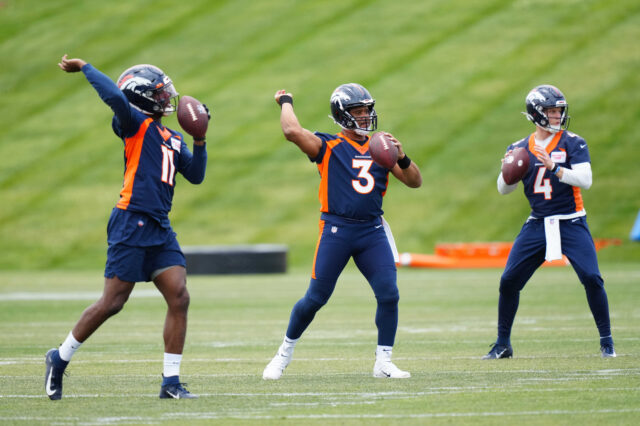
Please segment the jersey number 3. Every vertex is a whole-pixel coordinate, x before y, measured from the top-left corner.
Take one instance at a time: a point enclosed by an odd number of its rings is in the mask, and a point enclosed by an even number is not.
[[[372,160],[352,159],[352,167],[356,169],[360,169],[357,177],[360,179],[353,179],[352,184],[353,188],[360,194],[368,194],[373,190],[375,183],[374,177],[368,172],[372,164]],[[362,182],[363,178],[365,182],[364,186]]]
[[[163,145],[161,147],[163,155],[162,168],[162,174],[161,178],[162,182],[166,183],[173,186],[174,182],[175,171],[174,158],[174,151]]]
[[[550,179],[548,178],[545,179],[544,176],[547,170],[547,167],[539,167],[534,183],[534,193],[538,194],[543,192],[545,200],[551,200],[552,196],[553,189],[550,183]]]

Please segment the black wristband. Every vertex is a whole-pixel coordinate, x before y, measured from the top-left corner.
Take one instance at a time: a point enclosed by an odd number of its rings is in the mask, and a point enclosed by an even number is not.
[[[401,159],[397,161],[397,163],[401,169],[406,169],[410,166],[411,162],[411,160],[405,153],[405,156]]]
[[[553,175],[557,174],[559,168],[558,164],[554,164],[554,166],[550,171]]]
[[[293,105],[293,101],[292,96],[288,95],[282,95],[278,98],[278,102],[281,107],[284,103],[288,103],[292,105]]]

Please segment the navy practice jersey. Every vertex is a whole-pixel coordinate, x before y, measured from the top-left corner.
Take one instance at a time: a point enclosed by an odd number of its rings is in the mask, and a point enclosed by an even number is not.
[[[382,202],[387,188],[389,170],[374,163],[369,152],[369,137],[362,143],[351,140],[341,133],[335,135],[318,132],[314,133],[322,140],[322,147],[318,155],[310,160],[316,163],[321,177],[319,196],[322,212],[358,220],[370,220],[383,215]]]
[[[534,155],[535,138],[533,134],[528,137],[510,145],[506,151],[522,146],[528,150],[530,161],[529,168],[522,180],[525,194],[529,201],[532,210],[531,216],[539,218],[555,215],[561,215],[575,213],[584,210],[580,188],[560,182],[557,176],[550,172]],[[591,161],[587,145],[584,139],[574,133],[566,131],[559,131],[553,138],[546,148],[553,162],[564,168],[571,168],[572,164],[587,163]]]
[[[125,164],[124,181],[119,200],[116,207],[120,209],[145,213],[152,217],[164,227],[169,227],[168,213],[171,209],[175,183],[176,172],[180,172],[190,183],[200,183],[204,178],[207,157],[205,147],[195,145],[193,154],[189,151],[181,133],[167,128],[160,123],[131,106],[125,95],[109,77],[88,64],[81,68],[86,77],[105,103],[109,105],[115,114],[112,123],[113,132],[124,141],[124,160]]]

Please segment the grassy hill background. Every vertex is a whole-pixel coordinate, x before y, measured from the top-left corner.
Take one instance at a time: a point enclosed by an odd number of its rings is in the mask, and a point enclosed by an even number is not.
[[[65,75],[56,65],[63,54],[86,59],[115,80],[125,68],[138,63],[152,63],[166,70],[180,93],[192,95],[208,104],[214,113],[208,139],[209,164],[204,184],[194,187],[180,177],[171,218],[182,245],[280,243],[289,245],[292,265],[309,265],[316,240],[318,213],[316,168],[280,134],[278,108],[272,97],[282,87],[294,93],[297,114],[305,128],[332,132],[337,128],[328,117],[330,92],[340,84],[353,81],[365,85],[376,98],[380,129],[392,132],[422,169],[424,187],[414,191],[393,180],[385,199],[385,211],[401,251],[429,253],[436,242],[513,240],[530,209],[521,191],[504,197],[494,187],[505,146],[533,131],[522,114],[525,94],[536,84],[551,83],[562,89],[570,102],[571,129],[588,140],[595,184],[583,194],[594,238],[622,238],[623,245],[602,250],[600,259],[635,262],[640,258],[640,243],[627,240],[640,206],[640,3],[632,0],[505,1],[302,1],[121,1],[99,2],[8,0],[0,3],[0,109],[0,239],[2,246],[0,269],[102,269],[106,251],[106,223],[122,183],[123,163],[122,145],[110,129],[111,114],[81,74]],[[164,124],[178,128],[176,117],[169,117]]]

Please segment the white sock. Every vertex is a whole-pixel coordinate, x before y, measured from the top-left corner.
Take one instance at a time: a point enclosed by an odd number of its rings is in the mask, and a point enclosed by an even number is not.
[[[291,355],[299,338],[297,339],[291,339],[285,336],[282,343],[281,348],[283,351],[289,355]]]
[[[164,377],[179,376],[180,371],[180,367],[182,356],[182,354],[178,354],[164,353],[164,364],[163,373]]]
[[[392,346],[388,346],[378,345],[376,351],[376,360],[386,361],[390,361],[391,360],[392,350]]]
[[[59,348],[59,355],[62,360],[69,362],[74,354],[80,347],[83,343],[76,340],[71,331],[65,340]]]

